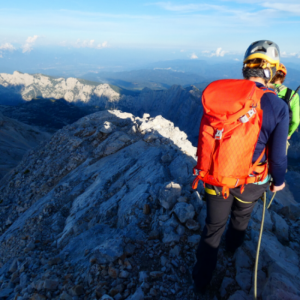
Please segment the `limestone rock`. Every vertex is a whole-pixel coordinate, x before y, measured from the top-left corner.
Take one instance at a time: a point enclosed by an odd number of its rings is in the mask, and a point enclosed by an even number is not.
[[[200,228],[200,224],[195,221],[196,220],[190,219],[188,220],[187,220],[186,224],[185,224],[188,229],[191,230],[196,231]]]
[[[159,193],[159,198],[161,206],[168,210],[172,209],[175,204],[176,204],[177,200],[177,199],[181,194],[181,186],[178,184],[173,182],[169,182],[171,183],[167,183],[163,188],[162,187]]]
[[[126,299],[131,300],[144,300],[144,293],[141,288],[138,288],[134,294],[128,298]]]
[[[239,290],[236,292],[227,299],[229,300],[247,300],[249,299],[247,294],[243,291]]]
[[[261,221],[263,208],[261,203],[259,202],[257,202],[253,210],[252,215],[252,219],[256,222],[251,225],[255,227],[255,229],[259,230],[261,225]],[[269,210],[266,209],[264,226],[264,230],[272,231],[273,225],[273,223],[271,219],[271,214],[270,216]]]
[[[110,133],[114,130],[115,126],[111,123],[107,121],[106,122],[105,121],[101,127],[100,127],[99,131],[106,134]]]
[[[195,212],[194,208],[191,204],[183,203],[177,203],[174,208],[174,211],[176,215],[180,221],[181,223],[185,223],[187,220],[192,219],[194,218]]]
[[[224,277],[224,278],[221,285],[220,290],[221,297],[225,297],[226,294],[228,292],[226,291],[227,287],[234,283],[234,280],[233,279],[228,277]]]
[[[286,242],[289,240],[289,227],[284,219],[280,216],[274,212],[273,212],[271,216],[274,223],[275,234],[279,240]]]
[[[1,290],[0,293],[0,297],[5,298],[9,297],[9,295],[11,295],[13,293],[14,289],[6,288],[5,288]]]
[[[193,246],[195,246],[199,244],[201,237],[200,235],[193,235],[188,238],[188,243],[192,245]]]
[[[199,216],[198,214],[197,220],[200,225],[200,229],[203,230],[205,225],[206,214],[207,214],[206,204],[204,204],[201,210]]]
[[[239,273],[235,276],[237,277],[235,278],[239,286],[245,291],[249,290],[251,286],[252,274],[252,272],[246,269],[240,269]]]
[[[59,283],[57,280],[46,279],[44,282],[43,287],[44,289],[49,290],[55,290],[57,287]]]
[[[196,213],[199,214],[201,210],[204,205],[204,201],[203,201],[201,196],[198,191],[194,191],[196,192],[193,192],[191,200],[191,203],[194,207]]]
[[[103,295],[101,298],[101,300],[115,300],[113,298],[108,295]]]
[[[250,269],[252,265],[252,263],[250,259],[243,249],[241,247],[237,249],[234,255],[235,261],[235,266],[238,274],[239,273],[245,268],[248,269]]]

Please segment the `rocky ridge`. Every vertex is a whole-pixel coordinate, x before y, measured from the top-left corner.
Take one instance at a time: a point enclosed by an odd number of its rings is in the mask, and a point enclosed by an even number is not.
[[[200,122],[203,112],[201,100],[202,92],[195,87],[184,88],[175,84],[170,89],[158,91],[145,88],[137,97],[127,96],[122,96],[115,104],[117,108],[123,111],[129,112],[137,116],[142,117],[144,113],[149,113],[153,117],[160,115],[171,121],[183,131],[186,133],[190,141],[196,146],[199,133]]]
[[[159,115],[155,119],[146,114],[141,118],[117,111],[104,111],[87,116],[55,133],[47,144],[27,153],[15,171],[0,182],[0,231],[0,299],[36,300],[57,299],[77,300],[86,299],[116,300],[123,299],[133,300],[144,299],[198,299],[193,293],[190,273],[195,262],[195,251],[205,222],[206,206],[203,200],[203,186],[196,192],[191,190],[192,168],[195,163],[195,149],[187,139],[187,135]],[[262,299],[300,299],[299,241],[300,227],[300,206],[294,203],[285,205],[276,199],[271,211],[267,211],[259,269],[259,294]],[[255,208],[248,228],[246,241],[234,255],[225,252],[222,244],[220,249],[218,265],[210,289],[201,299],[252,299],[252,273],[261,216],[262,206],[259,202]]]

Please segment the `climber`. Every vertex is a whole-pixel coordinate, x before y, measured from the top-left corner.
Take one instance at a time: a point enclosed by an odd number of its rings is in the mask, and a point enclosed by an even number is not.
[[[281,191],[285,186],[284,179],[287,166],[286,143],[288,132],[289,115],[287,106],[274,92],[266,87],[267,83],[272,79],[279,67],[280,53],[277,44],[266,40],[253,42],[247,49],[244,59],[243,74],[244,80],[222,80],[211,83],[203,93],[202,99],[204,110],[204,114],[201,121],[198,146],[198,163],[194,170],[197,176],[192,186],[196,189],[199,179],[205,183],[205,197],[207,208],[206,224],[203,231],[196,255],[197,261],[192,272],[195,293],[203,293],[211,280],[213,272],[216,266],[218,250],[222,235],[225,229],[229,214],[231,214],[230,222],[226,234],[226,251],[233,252],[243,243],[245,234],[251,214],[256,202],[269,187],[272,192]],[[250,103],[257,96],[257,102],[251,104],[251,110],[244,115],[234,120],[234,125],[229,133],[226,133],[226,121],[233,117],[228,113],[235,109],[234,118],[244,106],[239,103]],[[246,178],[235,179],[235,174],[227,174],[238,163],[247,166]],[[249,158],[244,155],[235,156],[237,152],[247,148],[252,149]],[[224,127],[210,127],[213,121],[220,125],[220,120],[225,123]],[[254,139],[251,123],[256,124],[257,133]],[[248,174],[249,168],[246,163],[247,158],[254,168]],[[225,149],[226,155],[222,155],[221,147],[229,147],[231,142],[231,149]],[[235,138],[235,131],[240,128],[239,136]],[[252,141],[244,138],[247,133]],[[273,179],[271,187],[269,183],[271,176]],[[214,114],[219,114],[218,118],[214,118]],[[227,172],[226,177],[220,175]],[[221,116],[220,111],[225,111]],[[230,182],[236,183],[231,186]],[[221,184],[211,184],[217,182]],[[244,95],[245,90],[248,94]]]
[[[269,85],[269,87],[274,88],[280,98],[284,100],[288,105],[289,111],[289,126],[288,139],[290,139],[292,135],[299,125],[299,95],[292,90],[286,87],[283,83],[287,74],[287,70],[285,66],[281,63],[278,70],[277,70],[276,74],[271,81],[272,82],[270,83],[274,85]],[[287,141],[287,148],[289,144]]]

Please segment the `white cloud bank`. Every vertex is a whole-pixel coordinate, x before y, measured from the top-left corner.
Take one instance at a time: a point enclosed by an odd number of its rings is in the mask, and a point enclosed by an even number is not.
[[[89,48],[102,49],[108,47],[108,43],[109,42],[105,41],[102,43],[97,44],[96,45],[95,40],[86,40],[82,41],[79,39],[78,39],[75,45],[75,47],[80,48]]]
[[[26,42],[22,47],[23,50],[22,51],[23,53],[30,52],[34,49],[32,47],[35,42],[38,38],[38,37],[39,36],[35,35],[31,37],[28,37],[26,41]]]

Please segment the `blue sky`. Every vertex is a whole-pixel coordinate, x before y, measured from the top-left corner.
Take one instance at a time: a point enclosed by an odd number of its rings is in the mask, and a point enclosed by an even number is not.
[[[177,59],[195,59],[204,57],[226,59],[241,59],[248,45],[255,40],[264,39],[269,39],[278,43],[283,57],[290,57],[300,62],[300,43],[298,37],[300,29],[300,5],[299,0],[274,1],[240,0],[180,1],[144,1],[138,0],[121,1],[111,0],[107,1],[91,0],[66,0],[62,1],[12,0],[1,3],[0,14],[0,66],[4,59],[13,58],[12,53],[17,52],[27,60],[29,53],[45,53],[53,48],[57,52],[80,53],[87,56],[91,49],[95,50],[92,55],[109,57],[111,52],[111,62],[115,57],[117,65],[121,63],[132,55],[131,60],[138,56],[142,59],[143,54],[150,56],[152,60]]]

